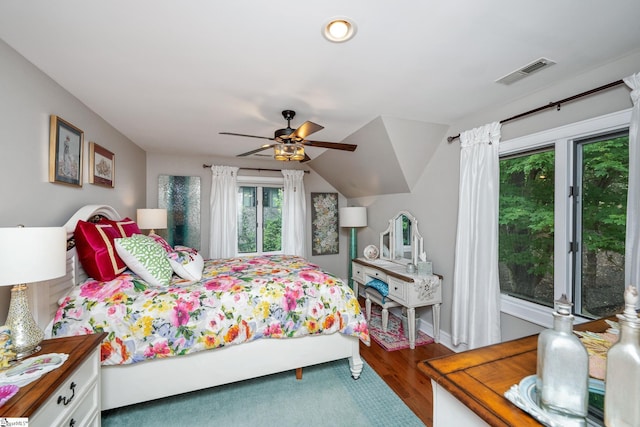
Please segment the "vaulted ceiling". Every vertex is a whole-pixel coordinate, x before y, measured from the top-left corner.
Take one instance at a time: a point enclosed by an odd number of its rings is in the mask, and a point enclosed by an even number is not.
[[[308,120],[326,127],[308,139],[359,144],[354,153],[312,148],[306,150],[313,160],[307,163],[349,196],[409,190],[449,125],[472,113],[522,98],[552,84],[637,51],[640,38],[640,2],[636,0],[601,1],[579,0],[516,2],[509,0],[420,1],[322,0],[296,2],[281,0],[242,0],[236,1],[114,0],[95,2],[83,0],[3,0],[0,4],[0,38],[142,148],[150,152],[179,153],[232,157],[260,146],[265,140],[218,134],[225,131],[270,137],[286,124],[280,113],[286,108],[297,111],[292,128]],[[358,28],[355,37],[346,43],[331,43],[320,34],[324,23],[336,16],[351,18]],[[509,86],[495,80],[540,58],[549,58],[557,63]],[[398,178],[391,185],[368,172],[380,161],[398,165],[390,173]],[[269,150],[254,155],[264,159]]]

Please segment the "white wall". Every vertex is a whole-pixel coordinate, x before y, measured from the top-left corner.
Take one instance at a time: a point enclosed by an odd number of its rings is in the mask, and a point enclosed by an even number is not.
[[[236,159],[194,156],[180,156],[169,154],[148,153],[147,158],[147,207],[154,208],[158,206],[158,179],[160,175],[197,176],[201,177],[201,250],[205,255],[209,255],[209,244],[208,240],[210,215],[209,202],[211,186],[211,171],[201,166],[207,164],[270,169],[302,169],[299,163],[291,164],[240,158]],[[309,260],[327,270],[343,278],[347,278],[348,258],[348,242],[349,236],[346,230],[340,229],[340,241],[339,254],[333,255],[311,256],[311,215],[310,192],[338,192],[331,185],[316,173],[312,171],[304,176],[304,183],[307,196],[307,251]],[[239,175],[283,176],[280,172],[239,170]],[[346,198],[339,194],[339,207],[346,206]]]
[[[459,140],[449,143],[444,138],[411,193],[354,199],[349,202],[369,206],[369,227],[358,234],[360,245],[379,244],[378,233],[386,228],[388,220],[400,210],[407,210],[416,216],[419,222],[419,229],[424,237],[427,256],[433,263],[434,271],[443,275],[443,300],[441,325],[444,344],[450,338],[452,293],[459,182]],[[572,79],[544,89],[532,96],[490,109],[458,121],[451,126],[449,135],[455,135],[462,131],[474,128],[493,121],[499,121],[512,116],[620,79],[640,71],[640,52],[597,69],[588,70]],[[502,125],[503,140],[547,129],[631,107],[630,92],[624,85],[565,105],[558,112],[554,109]],[[504,314],[501,316],[503,339],[511,339],[539,332],[539,327]],[[431,323],[431,311],[427,308],[416,312],[425,321]]]
[[[117,131],[81,102],[0,40],[0,145],[2,149],[0,157],[0,228],[23,224],[29,226],[61,226],[81,205],[97,203],[113,205],[122,215],[133,215],[136,208],[144,205],[146,196],[145,175],[145,152]],[[60,116],[85,132],[83,184],[82,188],[48,183],[49,153],[49,118],[51,114]],[[115,189],[110,189],[88,184],[88,151],[89,141],[93,141],[115,153]],[[0,325],[4,322],[8,308],[10,287],[0,287]]]

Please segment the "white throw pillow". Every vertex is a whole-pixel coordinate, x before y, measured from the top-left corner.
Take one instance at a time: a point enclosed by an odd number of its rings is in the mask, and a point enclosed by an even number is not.
[[[184,279],[192,281],[197,281],[202,278],[204,263],[203,257],[195,250],[190,248],[180,246],[176,246],[173,251],[168,253],[167,257],[174,272],[179,276]]]
[[[115,245],[118,254],[127,266],[131,270],[149,284],[156,286],[167,286],[170,284],[173,271],[170,263],[167,258],[167,253],[163,247],[152,238],[141,234],[135,234],[130,237],[124,238],[115,238]]]

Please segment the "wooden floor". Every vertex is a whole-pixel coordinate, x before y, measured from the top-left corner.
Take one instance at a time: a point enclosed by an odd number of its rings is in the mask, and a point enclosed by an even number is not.
[[[442,345],[434,343],[417,347],[413,350],[405,349],[388,352],[371,339],[370,348],[360,343],[360,353],[363,358],[376,372],[396,393],[415,414],[428,426],[432,427],[432,391],[430,381],[421,373],[417,369],[417,365],[420,361],[453,353],[453,351]]]

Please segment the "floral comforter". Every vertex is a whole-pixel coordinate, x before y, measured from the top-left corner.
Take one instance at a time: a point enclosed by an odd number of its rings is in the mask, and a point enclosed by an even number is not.
[[[301,257],[277,255],[236,258],[223,260],[206,260],[201,282],[189,282],[174,276],[170,287],[153,287],[128,270],[114,280],[107,282],[89,280],[78,286],[62,302],[53,320],[52,337],[108,332],[108,336],[102,344],[101,359],[104,365],[130,364],[150,359],[181,355],[250,341],[261,338],[286,338],[317,334],[329,334],[337,332],[357,337],[369,344],[368,326],[352,290],[338,278],[321,270]]]

